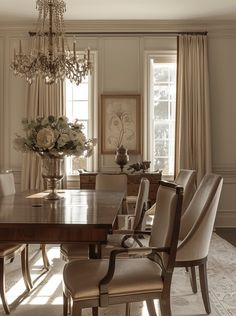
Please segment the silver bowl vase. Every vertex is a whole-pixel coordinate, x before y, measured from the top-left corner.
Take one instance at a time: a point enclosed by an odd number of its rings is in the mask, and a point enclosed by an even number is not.
[[[49,194],[45,196],[45,199],[53,200],[57,200],[62,198],[57,192],[57,186],[59,182],[60,181],[61,181],[64,175],[64,157],[54,157],[43,155],[41,155],[41,168],[42,176],[45,181],[47,185],[47,189],[50,190]]]

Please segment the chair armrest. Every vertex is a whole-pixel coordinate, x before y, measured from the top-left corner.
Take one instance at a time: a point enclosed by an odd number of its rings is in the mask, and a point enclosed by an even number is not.
[[[99,282],[100,304],[101,307],[108,306],[108,285],[109,283],[112,279],[114,275],[115,269],[116,257],[122,253],[126,253],[130,255],[147,256],[151,254],[159,253],[160,252],[164,252],[169,253],[170,249],[169,247],[164,247],[160,248],[154,247],[144,247],[140,248],[118,248],[116,249],[111,251],[109,261],[108,269],[106,274],[103,279]]]

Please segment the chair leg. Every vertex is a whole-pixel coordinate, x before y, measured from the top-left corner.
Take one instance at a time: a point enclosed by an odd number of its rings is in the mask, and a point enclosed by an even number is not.
[[[82,310],[79,305],[80,304],[78,304],[74,302],[73,303],[71,314],[71,316],[82,316]]]
[[[153,300],[146,300],[147,307],[149,315],[152,316],[156,316],[156,312],[154,302]]]
[[[69,308],[68,304],[69,306],[68,302],[68,298],[63,292],[63,316],[67,316],[68,314],[68,306]]]
[[[2,301],[3,307],[5,311],[6,314],[10,314],[10,309],[7,302],[6,298],[5,289],[5,279],[4,262],[4,258],[0,258],[0,294]]]
[[[47,254],[46,248],[46,244],[41,244],[40,247],[42,252],[42,256],[44,267],[46,270],[49,270],[50,266],[49,260]]]
[[[98,316],[98,307],[93,307],[92,310],[92,316]]]
[[[206,260],[203,264],[199,265],[199,275],[201,290],[204,306],[207,314],[210,314],[211,312],[210,302],[209,295],[208,285],[207,276],[207,271]]]
[[[196,271],[194,266],[191,266],[189,272],[190,282],[192,289],[193,293],[195,293],[196,295],[197,291],[197,286],[196,275]]]
[[[126,305],[125,316],[130,316],[130,312],[131,308],[129,307],[131,307],[130,303],[126,303]]]
[[[22,273],[24,281],[26,288],[28,291],[32,289],[33,287],[29,270],[29,266],[28,249],[28,245],[26,245],[26,246],[22,252],[21,253],[21,265]]]
[[[171,316],[171,312],[170,299],[160,299],[159,303],[160,301],[161,316]]]

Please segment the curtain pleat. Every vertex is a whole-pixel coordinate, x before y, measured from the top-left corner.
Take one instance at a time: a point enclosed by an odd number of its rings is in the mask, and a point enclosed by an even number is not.
[[[181,168],[190,169],[195,169],[197,172],[197,182],[199,183],[205,173],[211,172],[212,168],[210,122],[209,82],[207,44],[207,35],[180,35],[178,39],[177,86],[177,92],[176,135],[175,166],[177,174]]]
[[[47,85],[44,82],[43,78],[38,77],[28,88],[27,101],[27,117],[34,119],[39,116],[46,116],[51,115],[60,116],[65,114],[65,100],[64,85],[63,81],[59,81],[57,84]],[[34,153],[28,153],[23,156],[21,187],[22,190],[35,190],[43,189],[44,186],[42,177],[41,176],[41,158]]]

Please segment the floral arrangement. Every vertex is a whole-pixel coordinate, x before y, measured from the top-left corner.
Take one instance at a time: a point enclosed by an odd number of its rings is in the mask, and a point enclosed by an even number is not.
[[[14,140],[14,148],[19,151],[24,152],[36,152],[42,155],[47,155],[53,157],[63,156],[65,155],[69,156],[71,155],[88,157],[92,155],[94,147],[96,144],[96,139],[90,139],[86,140],[85,134],[82,131],[84,127],[77,119],[73,122],[69,122],[68,118],[64,116],[57,117],[50,115],[47,117],[38,117],[35,119],[30,119],[24,118],[22,121],[23,129],[25,136],[18,135]]]

